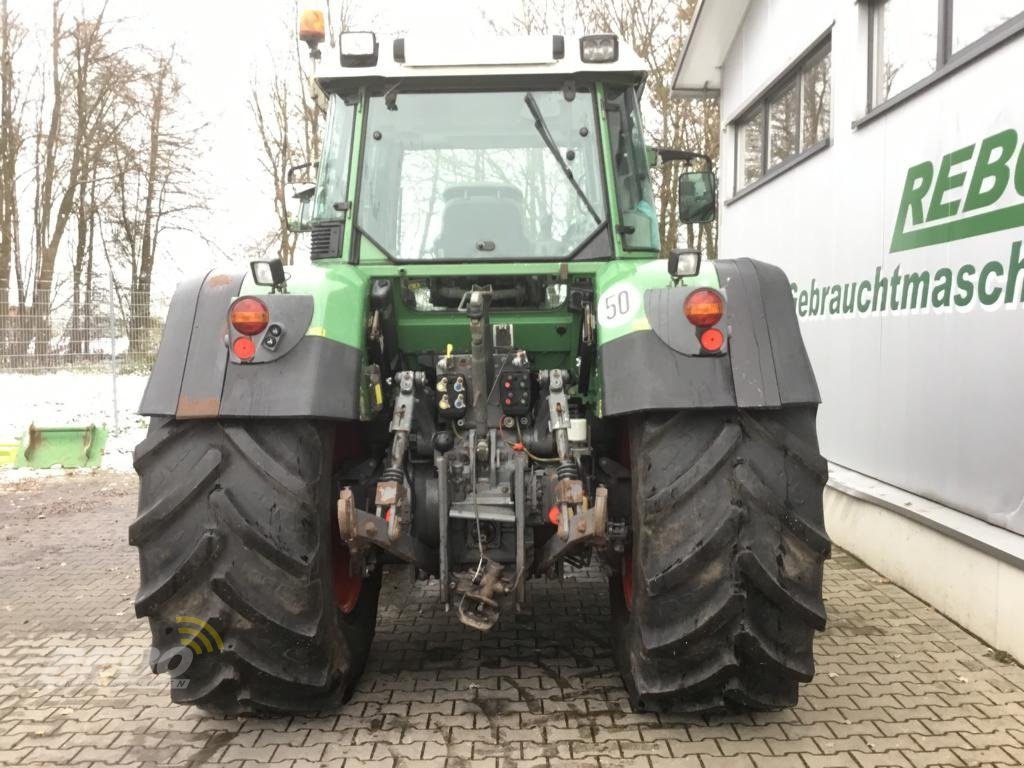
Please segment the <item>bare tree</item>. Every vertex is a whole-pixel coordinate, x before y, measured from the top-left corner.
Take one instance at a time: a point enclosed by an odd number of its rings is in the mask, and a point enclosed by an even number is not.
[[[148,349],[153,274],[161,253],[161,235],[173,228],[189,228],[189,214],[201,205],[191,167],[184,158],[194,156],[198,128],[190,127],[181,110],[182,88],[176,76],[174,50],[163,54],[138,47],[115,49],[105,4],[93,15],[65,13],[63,0],[52,0],[50,32],[44,61],[32,62],[25,54],[25,30],[7,7],[8,0],[0,2],[0,353],[23,361],[33,345],[37,361],[49,361],[54,347],[54,314],[70,311],[66,351],[72,355],[88,352],[97,312],[94,299],[107,289],[96,285],[98,266],[94,257],[96,243],[101,240],[108,255],[106,274],[123,292],[122,310],[133,354]],[[19,205],[31,210],[30,236],[22,246]],[[25,327],[13,343],[7,338],[13,316]],[[25,122],[26,107],[34,113],[34,126]],[[20,164],[32,170],[30,178],[19,172]],[[13,295],[18,307],[9,306]]]
[[[260,165],[272,181],[276,227],[272,244],[276,244],[277,256],[286,264],[292,264],[296,244],[296,236],[288,231],[288,205],[286,197],[287,173],[291,166],[312,160],[302,159],[300,137],[296,132],[295,107],[296,100],[289,85],[291,79],[275,73],[267,95],[261,95],[259,86],[254,82],[251,89],[249,104],[261,145]]]
[[[19,306],[12,308],[9,302],[12,265],[20,266],[18,192],[18,162],[26,136],[23,119],[24,99],[15,76],[14,61],[24,43],[26,31],[18,19],[9,9],[7,0],[0,0],[0,358],[6,353],[15,313],[24,308],[24,293],[19,281],[17,294]]]
[[[126,101],[120,106],[126,118],[119,139],[111,146],[112,187],[108,207],[108,228],[114,253],[129,270],[125,316],[131,357],[138,359],[150,351],[153,331],[150,311],[153,273],[160,254],[161,235],[170,230],[188,228],[188,216],[205,202],[196,189],[190,168],[181,160],[194,148],[200,127],[188,125],[182,113],[183,90],[175,71],[175,55],[173,49],[168,55],[156,55],[152,66],[141,70],[134,91],[135,101]]]
[[[315,163],[320,157],[320,131],[321,109],[314,96],[310,81],[314,66],[304,46],[295,36],[294,45],[289,49],[288,60],[280,62],[269,82],[254,79],[250,90],[249,106],[261,147],[260,164],[272,184],[275,216],[275,228],[255,247],[258,252],[276,251],[276,255],[286,264],[293,263],[298,237],[288,230],[288,203],[286,192],[288,168],[305,163]],[[333,51],[338,35],[351,26],[352,6],[346,2],[327,5],[327,47]],[[292,17],[282,25],[292,35],[294,20],[298,15],[297,3],[291,3]]]
[[[95,115],[96,124],[90,135],[79,137],[82,142],[80,170],[77,179],[68,184],[77,184],[76,217],[77,221],[75,250],[71,265],[71,325],[68,351],[73,355],[86,351],[90,335],[89,322],[92,312],[93,247],[98,212],[97,195],[98,185],[109,181],[110,147],[122,136],[136,102],[132,88],[141,71],[128,60],[124,53],[109,50],[102,19],[88,20],[78,19],[72,32],[74,67],[72,81],[74,86],[73,113],[77,124],[82,124],[98,91],[106,103],[101,113]]]
[[[49,355],[51,332],[49,318],[56,260],[70,221],[77,208],[77,196],[84,193],[83,181],[96,171],[102,147],[110,135],[110,116],[133,79],[133,69],[119,53],[109,50],[109,28],[104,21],[105,7],[94,18],[77,20],[67,27],[59,1],[53,4],[50,49],[49,93],[43,89],[42,98],[49,101],[48,127],[43,131],[41,109],[36,141],[36,186],[33,215],[34,235],[32,310],[36,355]],[[71,44],[70,55],[65,55],[64,44]]]

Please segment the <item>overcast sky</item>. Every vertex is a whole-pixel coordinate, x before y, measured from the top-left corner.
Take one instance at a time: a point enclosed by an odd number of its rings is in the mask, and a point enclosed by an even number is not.
[[[295,25],[292,0],[173,0],[169,2],[107,0],[107,19],[118,19],[118,36],[122,45],[134,43],[166,51],[172,44],[182,60],[180,72],[197,123],[209,123],[192,163],[205,180],[213,202],[200,226],[224,253],[213,252],[197,237],[185,235],[166,239],[166,254],[177,268],[164,274],[164,283],[209,264],[231,259],[241,263],[245,249],[273,227],[272,188],[259,167],[258,143],[246,103],[252,81],[286,59],[286,53],[294,43]],[[417,32],[442,35],[477,35],[490,29],[486,18],[507,21],[513,3],[491,0],[445,0],[436,3],[419,0],[379,0],[352,4],[357,24],[386,35]],[[50,23],[50,3],[46,0],[9,0],[10,6],[30,29],[38,54],[47,43]],[[90,15],[102,8],[102,0],[64,0],[69,15],[83,8]]]

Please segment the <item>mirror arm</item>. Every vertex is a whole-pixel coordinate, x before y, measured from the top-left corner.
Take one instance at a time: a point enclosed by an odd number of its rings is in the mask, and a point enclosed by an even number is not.
[[[681,161],[690,164],[696,161],[702,160],[707,163],[709,169],[713,166],[713,161],[711,157],[703,153],[664,147],[656,147],[654,151],[663,164],[671,162]]]
[[[313,167],[318,167],[319,160],[302,163],[291,167],[287,170],[286,179],[286,183],[294,183],[294,176],[297,172]]]

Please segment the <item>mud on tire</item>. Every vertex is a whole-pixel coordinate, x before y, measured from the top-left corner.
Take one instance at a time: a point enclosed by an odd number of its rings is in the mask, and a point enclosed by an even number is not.
[[[826,615],[822,597],[823,565],[831,550],[823,522],[822,493],[828,469],[817,448],[814,405],[757,411],[692,411],[636,416],[630,426],[630,449],[633,481],[631,557],[622,558],[627,571],[610,578],[612,619],[616,659],[636,710],[668,707],[700,712],[734,708],[773,709],[796,704],[799,683],[813,679],[813,633],[825,627]]]
[[[364,580],[356,605],[346,616],[336,606],[332,574],[333,491],[330,465],[334,433],[325,426],[299,421],[235,422],[187,421],[153,418],[147,438],[135,450],[135,467],[140,479],[139,515],[129,529],[129,542],[139,548],[141,584],[135,603],[137,616],[149,618],[154,649],[168,659],[198,630],[186,617],[208,625],[192,646],[200,651],[180,658],[181,667],[172,666],[172,701],[196,705],[219,715],[288,713],[320,710],[344,701],[365,664],[376,617],[379,575]]]

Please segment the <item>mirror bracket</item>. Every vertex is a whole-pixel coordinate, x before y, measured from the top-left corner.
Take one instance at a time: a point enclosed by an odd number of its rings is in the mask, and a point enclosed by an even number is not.
[[[702,161],[706,162],[708,167],[712,167],[713,163],[712,159],[707,155],[703,153],[682,150],[666,147],[655,147],[653,151],[662,165],[672,162],[685,162],[688,166],[697,161]]]

